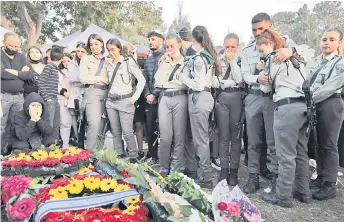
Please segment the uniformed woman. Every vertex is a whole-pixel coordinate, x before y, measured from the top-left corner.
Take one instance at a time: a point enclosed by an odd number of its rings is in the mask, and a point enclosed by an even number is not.
[[[272,92],[275,105],[274,122],[274,133],[276,153],[278,160],[278,175],[277,182],[272,180],[272,192],[264,194],[263,199],[267,202],[284,207],[292,207],[291,198],[292,195],[297,199],[302,202],[310,202],[308,163],[309,159],[307,153],[307,138],[305,133],[307,125],[307,117],[305,113],[307,110],[305,95],[302,89],[302,85],[306,77],[303,64],[292,58],[281,63],[273,62],[273,57],[276,51],[285,47],[285,40],[275,32],[267,30],[256,37],[256,47],[260,54],[266,58],[266,63],[262,62],[260,64],[266,66],[260,74],[265,74],[268,78],[268,82],[259,86],[264,93]],[[291,59],[301,67],[294,66]],[[293,185],[295,185],[294,193],[292,193]]]
[[[80,82],[79,73],[80,60],[87,55],[87,51],[86,44],[82,42],[79,42],[76,47],[76,57],[72,60],[70,62],[68,66],[68,78],[71,83],[70,93],[68,103],[68,108],[74,109],[76,114],[76,118],[81,121],[78,121],[78,131],[77,135],[78,141],[78,147],[84,148],[85,130],[86,124],[86,120],[84,117],[85,107],[82,106],[83,104],[84,85]]]
[[[160,161],[161,175],[166,176],[170,173],[181,170],[183,167],[183,160],[185,140],[186,130],[188,118],[188,105],[187,86],[181,82],[180,75],[184,66],[184,58],[182,54],[182,49],[181,40],[179,36],[175,34],[169,34],[165,41],[166,49],[166,53],[160,60],[158,69],[155,75],[155,86],[157,91],[159,91],[159,101],[158,112],[160,136]],[[173,148],[171,153],[171,146],[173,140]]]
[[[241,136],[238,137],[241,116],[243,107],[242,104],[243,102],[241,97],[242,93],[243,80],[240,69],[237,63],[237,58],[236,54],[239,46],[239,39],[237,35],[233,33],[229,33],[224,40],[224,45],[225,51],[221,59],[222,73],[219,77],[213,76],[213,87],[221,92],[217,99],[215,107],[216,109],[216,117],[219,134],[219,150],[221,170],[219,181],[228,178],[229,185],[233,186],[237,185],[238,170],[240,161],[241,149]],[[230,169],[230,173],[229,175],[229,155],[231,160]],[[231,147],[229,153],[229,143],[231,140]]]
[[[337,143],[339,136],[341,126],[344,116],[344,106],[341,97],[341,91],[344,84],[344,60],[338,54],[338,50],[343,40],[343,34],[338,28],[331,28],[324,33],[321,39],[320,46],[322,53],[317,57],[308,62],[306,68],[309,73],[309,79],[314,102],[316,106],[317,122],[318,146],[317,170],[318,178],[310,183],[310,188],[314,191],[312,197],[317,200],[324,200],[336,197],[336,188],[337,176],[339,164],[339,160]]]
[[[199,158],[199,185],[204,188],[213,189],[212,176],[212,170],[210,158],[209,141],[208,126],[209,128],[209,116],[214,106],[214,101],[210,91],[212,84],[212,78],[215,73],[221,73],[221,68],[220,61],[218,60],[216,52],[212,43],[208,32],[204,26],[196,26],[192,32],[193,39],[192,43],[194,48],[197,52],[188,62],[188,65],[185,73],[182,78],[182,82],[188,86],[188,105],[192,134],[194,145],[194,151],[189,149],[187,157],[192,158],[192,160],[187,159],[187,163],[189,161],[195,162],[196,154],[191,154],[196,151]]]
[[[87,50],[91,53],[82,58],[80,64],[80,82],[85,84],[84,101],[86,105],[86,113],[88,126],[87,129],[87,138],[86,145],[87,149],[93,149],[97,148],[98,134],[100,134],[101,128],[102,123],[101,118],[104,110],[103,101],[105,99],[105,95],[107,91],[108,79],[107,73],[104,65],[105,61],[104,51],[105,53],[104,43],[101,37],[97,34],[91,34],[88,39],[87,44]]]
[[[138,100],[143,90],[145,83],[145,79],[135,61],[130,57],[125,58],[121,55],[122,45],[118,39],[109,39],[106,45],[108,52],[112,59],[106,63],[106,69],[110,85],[109,88],[110,88],[108,98],[106,102],[106,108],[113,138],[114,149],[119,155],[123,155],[122,133],[128,148],[128,153],[130,157],[136,157],[137,147],[133,130],[133,121],[135,109],[134,103]],[[133,90],[133,84],[134,78],[135,77],[138,81],[136,91]],[[113,80],[111,85],[112,78]]]

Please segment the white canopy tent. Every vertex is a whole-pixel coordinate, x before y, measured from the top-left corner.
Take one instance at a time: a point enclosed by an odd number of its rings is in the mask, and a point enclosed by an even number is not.
[[[42,46],[42,48],[43,54],[49,48],[53,45],[57,45],[65,47],[70,51],[75,50],[75,48],[78,42],[81,41],[86,43],[88,38],[91,34],[97,34],[101,36],[105,43],[111,38],[116,38],[120,41],[122,45],[128,42],[111,33],[103,29],[96,25],[92,24],[84,31],[83,32],[79,31],[60,40],[56,42],[50,44],[46,44]],[[134,48],[136,49],[135,45]]]

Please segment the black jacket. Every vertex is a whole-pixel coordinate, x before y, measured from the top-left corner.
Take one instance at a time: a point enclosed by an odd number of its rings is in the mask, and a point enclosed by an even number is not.
[[[158,68],[158,62],[161,57],[165,54],[165,49],[163,48],[155,52],[150,56],[149,56],[145,62],[144,69],[143,73],[146,80],[146,84],[143,91],[144,97],[146,97],[151,94],[155,95],[155,74]]]
[[[50,135],[52,131],[52,127],[50,124],[49,113],[42,98],[39,94],[33,92],[28,95],[25,99],[23,106],[23,110],[18,112],[14,116],[13,121],[14,131],[12,137],[14,142],[16,140],[23,141],[28,141],[32,135],[37,135],[46,136]],[[29,105],[33,102],[37,102],[41,103],[43,108],[43,112],[40,120],[36,122],[31,120],[29,113]]]

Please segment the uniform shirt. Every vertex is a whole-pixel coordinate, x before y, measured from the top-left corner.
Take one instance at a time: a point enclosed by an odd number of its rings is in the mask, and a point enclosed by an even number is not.
[[[221,57],[221,62],[222,72],[218,77],[214,76],[213,77],[213,87],[218,89],[221,83],[221,88],[224,89],[230,87],[243,87],[243,80],[240,68],[237,62],[237,60],[229,61],[224,54]],[[230,65],[230,67],[231,71],[230,71],[228,79],[224,80],[225,75],[227,70]]]
[[[9,93],[24,92],[23,88],[24,82],[18,77],[6,71],[5,69],[12,69],[17,70],[20,74],[23,67],[27,65],[26,58],[23,54],[19,52],[15,54],[13,59],[7,56],[8,55],[4,52],[2,47],[1,50],[1,91],[4,92]]]
[[[337,56],[336,51],[324,58],[320,55],[308,62],[306,66],[306,70],[309,74],[308,80],[311,80],[315,72],[319,69],[321,69],[316,78],[314,82],[310,87],[311,92],[314,93],[312,97],[315,103],[321,102],[325,100],[335,93],[341,93],[342,88],[344,84],[344,61],[342,57]],[[328,78],[332,67],[333,70],[330,78]],[[340,58],[341,60],[336,64],[335,64]]]
[[[249,86],[250,84],[252,89],[260,89],[260,85],[257,81],[258,76],[260,72],[261,71],[256,71],[256,66],[260,60],[260,55],[256,49],[256,42],[257,41],[253,40],[244,48],[242,52],[241,63],[241,71],[244,80]],[[302,56],[298,50],[298,47],[295,42],[288,38],[288,36],[281,36],[285,38],[286,44],[289,47],[295,47],[298,53]]]
[[[178,61],[178,63],[174,64],[170,58],[166,56],[164,56],[160,59],[159,63],[159,67],[155,75],[155,87],[158,88],[167,89],[167,91],[179,90],[183,90],[187,89],[187,85],[183,84],[180,78],[181,73],[185,63],[184,62],[184,57],[181,57],[180,61]],[[170,76],[172,73],[174,69],[179,63],[180,67],[176,70],[176,71],[172,80],[170,82],[169,80]]]
[[[100,73],[98,76],[95,76],[97,72],[101,59],[105,59],[105,57],[99,58],[97,58],[93,55],[86,55],[81,59],[79,68],[80,72],[80,82],[84,84],[94,84],[105,85],[102,81],[103,77],[107,77],[107,73],[105,67],[105,62]]]
[[[304,97],[304,94],[302,90],[302,85],[304,81],[298,69],[295,68],[289,60],[280,64],[274,63],[272,62],[273,56],[268,58],[266,65],[266,72],[269,73],[273,86],[275,90],[273,97],[274,103],[282,99],[289,98],[293,98]],[[260,85],[261,90],[266,93],[270,92],[272,89],[272,85],[264,86],[266,85]],[[300,70],[302,74],[305,79],[307,78],[305,70],[303,64],[300,64]]]
[[[198,53],[192,57],[188,60],[188,63],[185,68],[183,83],[187,85],[188,87],[189,88],[195,91],[203,91],[205,87],[211,88],[212,86],[213,69],[211,65],[206,61],[206,59],[201,56],[200,53]]]
[[[135,79],[131,76],[133,75],[138,81],[137,87],[135,92],[132,97],[138,100],[142,92],[146,82],[144,77],[137,64],[133,59],[129,57],[125,60],[122,55],[119,59],[120,65],[113,82],[109,93],[115,95],[123,95],[128,94],[133,92],[133,88],[132,86]],[[109,81],[110,82],[112,78],[115,68],[117,64],[110,60],[106,62],[106,69]]]
[[[59,93],[58,90],[59,78],[59,74],[58,67],[55,63],[51,62],[44,67],[44,68],[42,73],[39,78],[38,83],[39,92],[42,97],[46,101],[50,99],[55,99]]]

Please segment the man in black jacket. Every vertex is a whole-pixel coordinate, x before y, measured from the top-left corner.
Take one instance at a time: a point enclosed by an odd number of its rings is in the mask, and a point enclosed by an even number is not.
[[[12,138],[12,149],[19,149],[30,148],[35,149],[39,148],[42,144],[48,146],[54,142],[51,138],[50,134],[52,133],[52,127],[50,124],[49,116],[49,112],[41,96],[33,92],[28,95],[25,99],[22,111],[17,112],[14,116],[13,121],[13,127],[14,129],[11,134]]]
[[[157,121],[158,107],[156,94],[155,89],[155,74],[158,68],[158,62],[161,57],[165,54],[165,50],[163,47],[164,38],[162,33],[158,30],[154,30],[148,34],[148,38],[150,43],[149,47],[153,54],[145,61],[144,70],[144,75],[146,80],[146,84],[143,92],[146,99],[146,106],[145,104],[146,113],[147,127],[148,151],[146,156],[146,160],[152,159],[147,164],[155,165],[159,165],[158,156],[158,150],[157,131],[158,133]]]
[[[7,151],[7,148],[9,140],[9,127],[7,123],[13,118],[13,114],[22,109],[23,101],[24,103],[23,93],[24,89],[23,88],[24,82],[16,76],[5,70],[10,68],[19,72],[29,70],[26,59],[25,55],[19,52],[21,44],[21,40],[17,34],[9,32],[4,35],[4,45],[1,49],[1,109],[2,113],[1,120],[1,151],[4,155]]]

